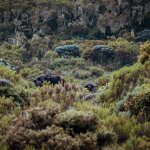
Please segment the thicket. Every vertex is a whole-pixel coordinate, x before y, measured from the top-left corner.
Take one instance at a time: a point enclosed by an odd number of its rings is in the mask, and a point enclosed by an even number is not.
[[[80,150],[117,149],[128,150],[132,149],[143,150],[150,148],[150,122],[149,110],[150,104],[150,68],[149,53],[149,42],[143,44],[140,48],[139,62],[129,67],[125,67],[116,71],[110,75],[110,72],[106,71],[106,68],[99,65],[94,65],[90,62],[82,57],[78,58],[71,57],[67,58],[63,57],[60,58],[55,52],[45,47],[45,53],[40,61],[37,54],[33,55],[39,60],[34,60],[34,58],[28,63],[23,63],[21,60],[20,72],[13,71],[10,67],[4,64],[0,65],[0,145],[0,149],[21,150],[45,149],[56,150],[69,149]],[[66,78],[67,83],[63,86],[59,84],[54,86],[47,83],[44,83],[42,87],[37,87],[33,84],[32,79],[42,73],[47,64],[53,71],[61,71],[67,76],[71,75],[74,79],[70,80]],[[0,47],[4,50],[0,50],[1,56],[13,64],[18,64],[17,61],[21,59],[20,48],[7,45]],[[75,41],[61,41],[59,45],[74,44],[80,45],[81,53],[88,50],[95,45],[108,45],[107,42],[97,41],[85,41],[82,43]],[[98,102],[84,99],[91,94],[81,85],[85,81],[89,81],[89,79],[96,79],[99,89],[96,93],[92,93]],[[136,46],[132,43],[127,42],[130,46],[126,50],[136,54],[137,50]],[[12,58],[7,56],[7,52],[12,53]],[[17,53],[18,59],[14,57],[13,53]],[[118,48],[123,50],[125,46],[122,48],[119,41],[120,48]],[[49,63],[51,59],[51,65]]]
[[[80,54],[79,47],[78,45],[63,45],[65,46],[60,46],[55,48],[54,51],[58,53],[58,55],[63,56],[72,56],[77,57],[78,56],[79,58]]]
[[[141,63],[144,63],[150,59],[150,42],[145,42],[145,44],[141,45],[140,49],[140,53],[139,60]]]
[[[130,111],[131,115],[135,115],[140,122],[150,121],[149,120],[149,105],[150,99],[149,94],[150,86],[149,88],[150,80],[150,63],[149,59],[145,59],[142,53],[146,53],[148,56],[149,47],[148,43],[144,43],[140,48],[141,52],[140,50],[139,61],[142,63],[137,63],[134,65],[130,67],[125,67],[113,73],[111,78],[110,80],[105,87],[105,91],[104,89],[103,92],[100,87],[99,91],[101,90],[102,92],[99,95],[98,101],[101,102],[112,102],[112,101],[117,103],[116,108],[117,112],[119,111],[125,112]],[[141,61],[140,57],[144,58],[145,62]]]
[[[103,44],[95,46],[88,47],[88,43],[87,42],[87,47],[83,52],[83,57],[92,61],[98,63],[102,65],[108,65],[113,67],[111,68],[117,69],[127,65],[132,65],[137,61],[137,57],[139,52],[139,48],[138,45],[133,42],[130,42],[124,39],[120,38],[117,39],[112,41],[110,41],[106,42],[105,45],[103,43],[105,42],[100,42]]]
[[[137,63],[130,67],[125,67],[119,70],[114,72],[108,86],[109,86],[107,90],[102,95],[100,99],[103,101],[115,101],[119,100],[125,96],[127,95],[127,93],[132,91],[137,85],[141,85],[148,82],[149,84],[150,74],[150,63],[149,59],[146,59],[145,64]],[[148,51],[150,46],[146,43],[143,45],[141,45],[141,52],[140,50],[139,61],[142,56],[143,58],[143,53],[147,52]]]

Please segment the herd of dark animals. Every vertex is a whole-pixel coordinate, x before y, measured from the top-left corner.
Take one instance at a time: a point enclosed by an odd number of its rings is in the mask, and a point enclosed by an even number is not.
[[[40,87],[42,86],[44,82],[51,82],[49,83],[54,85],[57,84],[62,84],[62,86],[64,86],[66,82],[61,76],[57,75],[53,75],[50,73],[49,73],[45,75],[44,74],[39,76],[33,80],[36,87]],[[87,83],[83,86],[89,91],[92,92],[94,91],[96,86],[92,83]],[[4,65],[5,66],[11,66],[12,71],[14,67],[14,66],[9,64],[6,60],[0,59],[0,63]],[[5,81],[1,79],[0,80],[0,85],[3,84],[3,81],[6,85],[7,81]]]
[[[62,77],[58,75],[53,75],[49,74],[47,75],[42,75],[38,77],[35,79],[34,78],[34,83],[36,87],[41,87],[42,86],[44,82],[51,82],[49,83],[55,85],[58,84],[62,84],[62,86],[64,86],[66,82]],[[88,83],[83,86],[90,92],[93,92],[96,86],[92,83]]]
[[[50,73],[46,74],[46,75],[44,74],[39,76],[33,80],[36,87],[40,87],[42,86],[44,82],[51,82],[49,83],[54,85],[57,84],[62,84],[62,86],[64,86],[66,82],[60,75],[53,75]],[[97,87],[92,83],[87,83],[83,86],[90,92],[94,92],[95,91],[95,87]],[[11,67],[15,67],[14,66],[9,64],[9,63],[2,59],[0,59],[0,62],[5,66],[9,65],[9,67],[10,65],[12,70],[14,69]],[[6,84],[7,82],[2,80],[1,78],[0,80],[0,85],[4,83],[3,82]]]

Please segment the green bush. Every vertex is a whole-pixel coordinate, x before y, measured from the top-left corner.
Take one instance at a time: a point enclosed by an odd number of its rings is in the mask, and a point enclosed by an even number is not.
[[[12,97],[14,101],[20,103],[22,105],[26,104],[27,102],[28,104],[28,96],[30,87],[29,86],[27,81],[26,83],[26,81],[22,79],[20,75],[16,74],[16,72],[11,70],[8,68],[1,66],[0,67],[0,75],[3,79],[8,80],[11,84],[9,86],[5,86],[1,85],[0,88],[0,96],[8,97]],[[25,89],[28,88],[29,88],[29,89]]]
[[[135,126],[135,121],[131,119],[129,119],[126,117],[119,115],[121,116],[117,116],[114,114],[106,117],[108,118],[105,120],[104,121],[104,126],[110,128],[108,129],[112,129],[113,133],[115,133],[116,138],[118,143],[122,143],[126,141],[130,136],[131,131],[132,133],[133,126]]]
[[[143,89],[139,92],[140,93],[134,94],[129,95],[126,102],[126,106],[127,110],[131,111],[131,113],[136,116],[137,116],[138,119],[142,122],[147,120],[150,121],[150,108],[149,110],[150,104],[150,88],[149,86],[145,86],[147,87]]]
[[[115,61],[114,59],[115,63],[119,66],[117,67],[121,67],[125,65],[132,65],[135,61],[136,63],[138,52],[139,54],[139,49],[138,45],[133,42],[129,42],[126,40],[122,38],[119,38],[109,43],[109,46],[113,48],[115,51]]]
[[[48,140],[52,138],[54,135],[61,134],[62,131],[63,133],[63,130],[57,127],[50,126],[53,124],[53,121],[56,114],[60,112],[60,107],[57,105],[52,105],[52,106],[48,108],[42,107],[31,108],[27,110],[22,111],[15,121],[15,125],[10,126],[6,136],[5,141],[6,142],[9,149],[22,149],[26,147],[28,145],[32,145],[36,148],[41,148],[44,143],[48,142]],[[15,138],[14,136],[15,133]]]
[[[96,45],[98,46],[93,45],[91,46],[90,44],[90,48],[87,47],[88,50],[84,50],[83,53],[83,58],[91,60],[94,62],[98,63],[102,65],[108,66],[112,65],[113,70],[114,69],[117,69],[123,66],[127,65],[131,65],[135,62],[136,62],[139,51],[139,49],[138,45],[133,42],[128,42],[128,41],[121,38],[118,38],[118,39],[110,41],[104,44],[107,44],[105,45]],[[95,44],[97,43],[95,40]],[[84,48],[86,48],[85,46]],[[88,46],[88,43],[87,44]]]
[[[87,51],[84,51],[83,54],[83,58],[91,60],[94,62],[98,63],[102,65],[107,65],[111,63],[112,63],[112,62],[114,58],[114,50],[110,48],[106,45],[98,45],[93,47],[92,46],[91,50]]]
[[[100,93],[99,98],[100,101],[115,101],[123,99],[124,95],[125,96],[135,88],[138,84],[141,85],[149,81],[150,76],[149,71],[150,71],[149,62],[148,62],[144,65],[137,63],[134,65],[130,67],[125,67],[119,70],[114,72],[107,86],[107,89]]]
[[[11,112],[11,110],[13,110],[15,108],[16,104],[14,103],[12,98],[11,97],[9,98],[4,97],[0,97],[0,111],[1,115],[0,116],[2,116],[2,114],[7,114]]]
[[[133,128],[133,134],[134,134],[138,137],[145,137],[150,138],[150,122],[146,122],[142,124],[139,124]]]
[[[101,86],[105,86],[109,81],[109,79],[107,77],[103,76],[102,76],[98,78],[98,85]]]
[[[94,131],[96,130],[97,120],[96,116],[91,112],[86,112],[86,113],[81,111],[77,111],[72,109],[73,110],[69,110],[63,113],[57,115],[56,118],[55,122],[56,124],[57,125],[64,128],[66,131],[66,128],[69,132],[73,132],[70,134],[76,134],[85,133],[89,131]]]
[[[98,67],[90,67],[89,70],[90,71],[92,76],[98,77],[102,75],[103,75],[104,71],[104,70]]]
[[[23,111],[22,114],[21,118],[17,118],[20,120],[17,120],[16,125],[19,127],[23,127],[23,126],[28,129],[36,130],[40,130],[44,129],[48,126],[51,126],[53,123],[54,118],[57,113],[60,112],[60,108],[59,105],[52,105],[49,109],[47,106],[46,110],[44,107],[38,107],[32,108],[28,110]]]
[[[55,48],[54,50],[57,54],[58,52],[58,55],[63,56],[74,56],[75,57],[80,56],[79,46],[77,45],[63,45],[65,46],[60,46]]]
[[[52,66],[54,69],[60,68],[67,69],[72,69],[72,66],[80,67],[83,68],[85,64],[85,60],[81,58],[57,58],[53,61]]]
[[[17,149],[21,150],[30,148],[35,149],[54,149],[58,150],[65,149],[75,149],[84,150],[82,149],[90,150],[92,149],[97,150],[103,146],[107,145],[114,140],[112,140],[113,134],[109,133],[102,132],[97,133],[97,120],[96,116],[90,111],[79,111],[72,109],[62,112],[59,105],[54,103],[50,103],[49,105],[41,105],[37,107],[27,109],[22,111],[17,117],[11,126],[7,129],[7,133],[3,139],[8,149],[12,150]],[[103,144],[100,142],[104,142]]]
[[[97,143],[97,135],[96,134],[91,132],[87,132],[86,134],[82,134],[82,133],[79,135],[77,135],[75,141],[74,139],[75,147],[73,148],[77,149],[82,150],[98,150],[99,148],[98,144]]]
[[[56,60],[54,59],[58,58],[58,54],[56,52],[52,51],[47,51],[44,56],[45,59]]]
[[[17,128],[17,130],[13,130],[13,129],[9,131],[7,135],[5,140],[6,140],[7,145],[8,149],[12,150],[16,149],[21,150],[25,149],[28,146],[26,145],[31,145],[36,149],[42,149],[42,148],[44,144],[45,149],[53,149],[55,148],[59,150],[61,148],[63,149],[71,145],[72,141],[71,140],[72,138],[64,133],[63,129],[58,127],[53,126],[51,127],[47,127],[46,129],[40,130],[34,131],[36,130],[30,130],[23,127],[21,128]],[[14,138],[14,134],[15,132],[15,136]]]
[[[0,77],[11,81],[11,82],[15,84],[19,82],[21,78],[20,79],[20,75],[16,74],[16,72],[11,70],[9,70],[11,69],[3,66],[0,66]]]
[[[76,70],[73,72],[73,76],[76,78],[81,79],[86,79],[90,77],[91,77],[91,72],[87,70]]]
[[[38,68],[34,66],[30,68],[29,67],[21,69],[20,73],[18,74],[22,75],[20,76],[26,79],[32,79],[36,77],[37,77],[37,76],[42,74],[42,70],[41,70]]]
[[[107,132],[102,131],[100,132],[98,132],[97,135],[97,141],[99,146],[101,147],[107,145],[109,145],[115,141],[115,137],[114,133],[113,133],[106,131]]]
[[[23,50],[23,49],[20,48],[16,46],[8,45],[10,44],[7,44],[0,46],[0,58],[2,58],[8,61],[14,65],[17,66],[22,66],[22,58],[21,54]]]
[[[133,150],[149,150],[150,148],[150,139],[148,138],[143,138],[145,137],[140,138],[134,137],[130,137],[132,138],[128,139],[128,141],[124,144],[123,145],[124,150],[130,150],[128,149]]]
[[[150,42],[145,42],[144,44],[140,46],[140,53],[139,60],[142,64],[149,60],[150,60]]]

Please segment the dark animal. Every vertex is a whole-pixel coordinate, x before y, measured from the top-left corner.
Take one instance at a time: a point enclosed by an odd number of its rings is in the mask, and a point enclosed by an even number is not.
[[[38,77],[34,80],[34,82],[37,87],[41,87],[44,81],[46,81],[46,76],[42,75]]]
[[[90,91],[91,92],[93,92],[95,88],[95,85],[91,83],[87,83],[84,87]]]
[[[36,87],[41,87],[42,85],[42,81],[35,79],[34,82]]]
[[[41,81],[43,83],[45,80],[46,82],[46,78],[47,79],[45,75],[42,75],[38,77],[37,80]]]
[[[47,81],[48,82],[49,82],[54,85],[57,84],[62,84],[64,87],[65,81],[65,80],[58,75],[52,75],[48,77],[46,77]]]
[[[42,86],[44,81],[49,82],[54,85],[57,84],[62,84],[64,87],[65,81],[65,80],[58,75],[42,75],[38,77],[34,80],[34,82],[37,87],[41,87]]]

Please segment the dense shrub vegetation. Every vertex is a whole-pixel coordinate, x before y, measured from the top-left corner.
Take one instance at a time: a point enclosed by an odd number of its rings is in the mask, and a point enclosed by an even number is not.
[[[140,149],[148,149],[150,137],[148,133],[149,131],[149,124],[150,118],[149,114],[150,88],[150,62],[148,57],[149,55],[149,43],[147,42],[140,46],[139,61],[130,67],[126,66],[112,73],[108,71],[108,66],[104,67],[93,63],[81,57],[77,58],[73,57],[60,56],[55,52],[50,49],[46,51],[41,60],[40,59],[36,60],[38,54],[31,58],[30,63],[21,62],[18,66],[19,70],[12,70],[10,62],[14,63],[14,68],[16,64],[15,58],[11,59],[6,57],[5,51],[8,51],[12,53],[12,47],[7,45],[7,47],[2,46],[2,48],[7,50],[1,51],[3,53],[0,68],[0,108],[1,112],[0,119],[0,130],[2,134],[0,135],[1,148],[13,149],[59,149],[57,150],[66,149],[84,149],[88,150],[93,149],[109,148],[112,149],[112,147],[127,149],[135,148]],[[35,87],[32,81],[36,77],[42,73],[49,73],[58,73],[65,76],[66,82],[63,87],[61,84],[51,85],[45,82],[42,87]],[[94,79],[97,88],[99,88],[96,93],[89,93],[83,86],[85,82]],[[132,46],[127,49],[128,41],[122,48],[126,47],[126,50],[132,54],[138,52],[136,46]],[[115,49],[118,45],[115,43],[119,41],[114,41],[115,45],[112,41],[108,44]],[[81,53],[84,53],[83,45],[77,41],[77,45],[81,45]],[[46,62],[51,68],[51,70],[46,70],[48,69],[44,62]],[[18,50],[14,49],[18,54],[22,51]],[[113,51],[114,59],[117,51]],[[70,43],[74,43],[74,41],[67,41]],[[105,64],[105,57],[102,58]],[[21,54],[18,59],[21,60]]]
[[[146,42],[145,44],[141,45],[140,50],[141,48],[139,59],[141,63],[144,63],[149,60],[150,56],[150,42]]]
[[[0,150],[150,150],[150,52],[149,29],[149,0],[137,1],[89,0],[78,0],[74,1],[70,0],[0,0]]]
[[[92,60],[94,62],[98,63],[102,65],[106,65],[113,66],[112,68],[116,69],[122,67],[126,65],[131,65],[137,60],[137,56],[139,51],[139,47],[134,42],[130,42],[124,39],[120,38],[116,39],[111,42],[107,43],[109,45],[97,45],[92,47],[86,51],[83,52],[83,56],[84,58]]]

